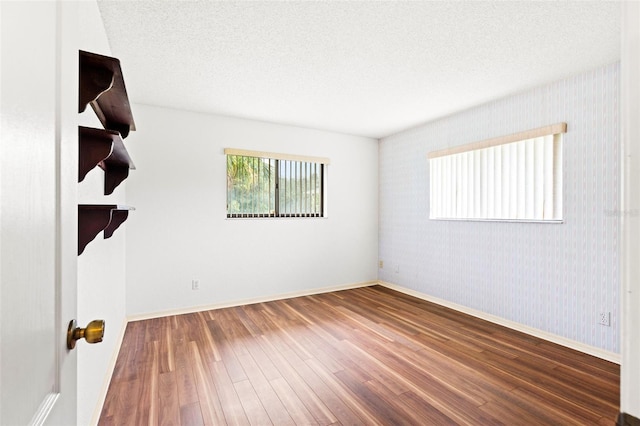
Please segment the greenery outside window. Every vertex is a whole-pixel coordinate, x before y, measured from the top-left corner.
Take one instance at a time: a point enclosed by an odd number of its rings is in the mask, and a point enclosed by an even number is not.
[[[226,149],[227,165],[227,218],[295,217],[324,217],[325,207],[325,176],[328,160],[324,158],[295,156],[284,154],[277,154],[231,149]]]

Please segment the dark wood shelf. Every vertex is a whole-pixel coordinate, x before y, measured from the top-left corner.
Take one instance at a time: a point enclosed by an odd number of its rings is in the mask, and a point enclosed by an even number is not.
[[[80,50],[79,61],[80,70],[79,93],[79,113],[83,112],[86,108],[87,104],[91,104],[97,116],[105,128],[119,132],[122,138],[126,138],[131,130],[135,130],[135,125],[125,86],[119,59],[87,52]]]
[[[130,157],[118,132],[110,130],[98,129],[80,126],[79,129],[79,160],[78,181],[82,182],[87,173],[95,167],[100,166],[105,172],[105,178],[104,195],[110,195],[114,190],[123,180],[127,178],[130,169],[136,169]]]
[[[92,205],[82,204],[78,206],[78,256],[82,253],[88,243],[92,241],[101,231],[104,231],[104,239],[110,238],[118,227],[128,218],[129,211],[136,209],[132,207],[120,205]]]
[[[123,140],[135,126],[122,74],[119,59],[87,52],[79,51],[79,113],[84,112],[89,103],[105,129],[99,129],[80,126],[78,130],[79,150],[78,181],[82,182],[88,172],[97,166],[105,171],[104,194],[109,195],[129,175],[129,170],[135,167],[125,147]],[[113,204],[79,204],[78,209],[78,255],[82,254],[86,246],[102,231],[105,239],[110,238],[120,225],[126,221],[133,207]]]

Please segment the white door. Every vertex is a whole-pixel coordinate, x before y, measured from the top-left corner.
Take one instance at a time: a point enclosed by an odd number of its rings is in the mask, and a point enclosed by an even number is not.
[[[1,40],[0,113],[0,425],[49,424],[72,425],[76,423],[76,351],[67,351],[65,342],[67,325],[76,313],[76,266],[77,189],[74,177],[77,173],[77,53],[73,2],[57,1],[29,2],[0,2]]]

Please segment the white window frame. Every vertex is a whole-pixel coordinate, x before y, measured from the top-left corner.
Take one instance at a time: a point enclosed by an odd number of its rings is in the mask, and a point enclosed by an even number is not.
[[[430,207],[429,218],[433,220],[514,221],[562,223],[563,217],[562,145],[567,126],[565,122],[553,125],[479,142],[431,152],[428,156],[430,174]]]

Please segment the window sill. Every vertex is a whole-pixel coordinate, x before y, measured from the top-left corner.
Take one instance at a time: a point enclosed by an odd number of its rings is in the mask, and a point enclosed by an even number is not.
[[[543,220],[525,219],[495,219],[473,218],[429,218],[429,220],[438,221],[447,221],[470,222],[499,222],[522,223],[533,223],[556,224],[564,224],[564,219]]]
[[[232,221],[255,220],[270,221],[293,220],[317,220],[328,219],[328,216],[318,217],[311,216],[309,217],[272,217],[267,216],[263,217],[225,217],[225,220]]]

